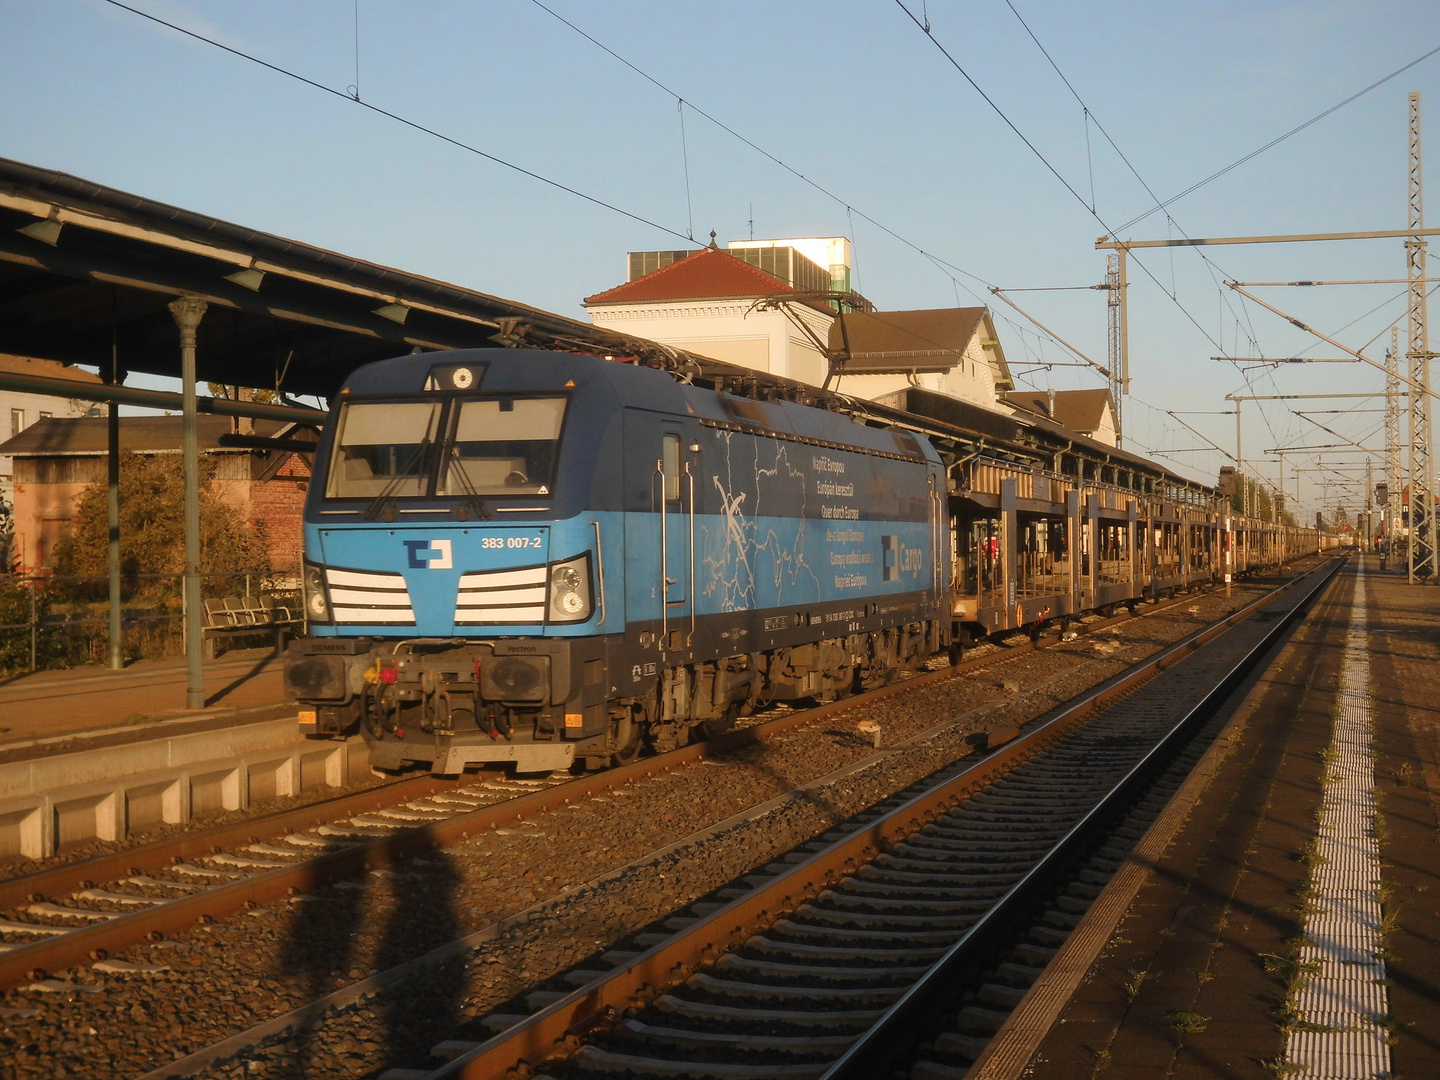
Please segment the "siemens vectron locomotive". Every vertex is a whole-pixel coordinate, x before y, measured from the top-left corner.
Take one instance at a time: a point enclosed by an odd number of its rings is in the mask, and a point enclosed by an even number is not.
[[[361,730],[378,768],[428,761],[436,773],[456,774],[473,762],[512,762],[522,772],[630,760],[645,744],[661,750],[725,730],[760,701],[832,698],[883,684],[952,643],[951,541],[943,461],[924,435],[787,400],[765,401],[698,387],[654,368],[566,353],[499,349],[420,354],[370,365],[355,372],[336,398],[320,444],[305,512],[304,590],[309,632],[286,656],[285,682],[306,730],[322,735]]]

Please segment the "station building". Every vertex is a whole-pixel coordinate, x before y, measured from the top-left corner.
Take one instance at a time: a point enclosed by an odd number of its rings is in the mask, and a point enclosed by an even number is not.
[[[801,299],[801,293],[830,291],[831,274],[792,248],[753,249],[747,259],[713,245],[697,251],[633,252],[628,256],[629,281],[586,298],[584,304],[595,325],[685,349],[716,360],[816,385],[822,385],[828,368],[823,346],[837,313],[822,301]]]
[[[626,283],[585,298],[585,307],[595,325],[675,346],[706,357],[816,385],[868,400],[888,400],[913,388],[937,393],[1010,416],[1014,407],[999,396],[1015,388],[988,307],[880,312],[853,288],[852,250],[844,237],[733,241],[723,250],[713,241],[702,249],[628,252]]]

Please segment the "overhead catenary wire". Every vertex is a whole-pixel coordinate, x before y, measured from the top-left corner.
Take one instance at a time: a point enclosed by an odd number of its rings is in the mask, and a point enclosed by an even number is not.
[[[957,291],[963,287],[982,307],[986,305],[985,299],[956,279],[955,273],[970,279],[990,290],[996,286],[982,276],[948,261],[856,207],[846,199],[769,151],[681,94],[540,0],[530,0],[534,5],[667,95],[689,107],[694,112],[827,198],[844,207],[850,227],[848,236],[854,244],[854,217],[858,216],[893,239],[925,258],[952,282]],[[929,24],[927,18],[922,24],[928,33]],[[857,257],[856,275],[857,287],[859,278]]]
[[[693,240],[693,226],[684,233],[570,186],[557,181],[410,119],[390,111],[360,100],[358,81],[353,94],[346,94],[293,71],[217,41],[117,0],[106,0],[114,6],[201,42],[330,94],[347,98],[377,114],[431,136],[581,199],[676,237]],[[939,257],[862,212],[861,216],[882,231],[906,244],[940,267],[946,267],[974,280],[988,284],[983,277]],[[837,201],[843,201],[794,169],[790,171]],[[358,53],[358,0],[355,5],[356,77],[359,78]],[[683,107],[688,103],[677,96],[683,126]],[[853,214],[852,208],[846,203],[847,217]],[[740,138],[737,133],[721,124],[720,126]],[[788,165],[776,158],[772,159],[788,169]],[[961,284],[948,274],[958,289]],[[706,118],[719,123],[707,114]],[[686,165],[688,173],[688,149]],[[689,200],[687,183],[687,205]]]
[[[1020,13],[1011,0],[1006,0],[1007,5],[1027,34],[1085,112],[1087,122],[1093,122],[1106,141],[1156,205],[1160,208],[1161,200],[1145,179],[1089,108],[1074,86]],[[1239,321],[1234,308],[1216,276],[1216,267],[1210,258],[1202,251],[1196,249],[1197,253],[1206,265],[1222,306],[1228,307]],[[1176,305],[1190,317],[1188,313],[1178,299],[1178,290],[1175,284],[1174,258],[1172,249],[1170,261],[1172,285],[1167,294]],[[1168,226],[1179,232],[1188,239],[1191,238],[1167,212],[1166,217]],[[1101,220],[1095,209],[1092,195],[1091,213],[1097,221]],[[1137,259],[1137,263],[1154,281],[1154,275]],[[1251,329],[1251,340],[1254,344],[1255,339],[1252,324]],[[1087,127],[1087,162],[1089,152]],[[1249,319],[1247,311],[1246,316],[1248,323]],[[1116,235],[1111,230],[1110,235]],[[1132,251],[1131,258],[1135,257]]]
[[[1104,128],[1099,121],[1095,120],[1096,126],[1130,171],[1141,184],[1156,203],[1156,207],[1120,226],[1120,230],[1127,229],[1132,225],[1158,211],[1163,211],[1168,204],[1178,198],[1200,187],[1261,152],[1280,142],[1320,119],[1353,101],[1431,56],[1440,51],[1440,47],[1430,51],[1410,63],[1386,76],[1363,90],[1295,129],[1264,147],[1248,156],[1218,172],[1199,184],[1171,199],[1163,201],[1158,198],[1145,180]],[[1093,119],[1086,104],[1055,61],[1015,7],[1012,0],[1006,0],[1007,5],[1035,44],[1075,98],[1086,111],[1087,119]],[[1215,273],[1218,268],[1205,254],[1195,249],[1205,263],[1215,285],[1222,306],[1229,307],[1233,315],[1234,311],[1219,280],[1215,280]],[[1252,344],[1256,344],[1258,352],[1258,337],[1251,319],[1249,308],[1241,299],[1241,305],[1249,330],[1249,338]],[[1273,438],[1277,438],[1276,433],[1268,415],[1262,407],[1259,411],[1261,418]],[[1232,360],[1234,364],[1248,388],[1252,387],[1251,379],[1249,373]],[[1167,211],[1166,214],[1167,223],[1178,229],[1178,225]],[[1172,300],[1184,311],[1183,305],[1179,305],[1178,298],[1172,290],[1170,294]],[[1274,386],[1273,371],[1265,373]],[[1142,269],[1153,279],[1147,268],[1140,264]],[[1233,278],[1233,275],[1226,274],[1222,271],[1224,277]],[[1117,230],[1111,230],[1110,235],[1116,235]],[[1173,278],[1173,257],[1172,259],[1172,280]],[[1087,135],[1087,154],[1088,152],[1088,133]],[[1237,333],[1239,328],[1237,315]],[[1182,228],[1181,235],[1186,235]],[[1222,346],[1221,351],[1226,352]]]
[[[680,230],[669,227],[515,163],[421,123],[360,99],[357,92],[354,96],[286,68],[118,0],[104,0],[108,4],[298,82],[353,103],[374,113],[566,193],[637,222],[684,240],[693,239]]]
[[[905,4],[903,0],[895,0],[896,4],[926,36],[945,58],[1046,168],[1079,203],[1113,236],[1113,231],[1098,212],[1092,209],[1083,197],[1049,160],[969,74],[954,56]],[[1140,259],[1134,258],[1135,263],[1154,284],[1167,295],[1191,324],[1219,351],[1224,352],[1224,345],[1213,336],[1180,301],[1178,297],[1169,292],[1151,270]]]
[[[1156,204],[1155,208],[1136,218],[1119,228],[1123,229],[1127,228],[1137,221],[1142,220],[1157,211],[1164,211],[1166,203],[1159,199],[1159,198],[1140,174],[1133,164],[1110,136],[1098,119],[1095,119],[1089,110],[1088,105],[1081,97],[1078,92],[1061,69],[1049,52],[1034,33],[1016,8],[1012,0],[1006,0],[1007,5],[1033,42],[1065,85],[1072,95],[1085,111],[1087,121],[1094,120],[1097,128],[1106,139],[1111,146],[1137,180]],[[1213,284],[1215,285],[1221,308],[1228,307],[1234,316],[1235,310],[1226,294],[1226,290],[1221,287],[1221,281],[1216,279],[1216,271],[1218,268],[1204,253],[1196,249],[1204,262],[1211,276]],[[1405,67],[1407,68],[1402,68],[1376,83],[1359,94],[1355,95],[1328,111],[1320,117],[1315,118],[1319,119],[1352,100],[1360,96],[1391,78],[1410,67],[1436,52],[1440,52],[1440,49],[1435,49]],[[1247,324],[1249,328],[1249,338],[1252,344],[1256,344],[1258,352],[1258,336],[1254,327],[1249,308],[1242,299],[1240,303]],[[1262,421],[1265,425],[1273,440],[1280,441],[1269,416],[1264,408],[1263,403],[1258,411]],[[1189,314],[1184,307],[1184,305],[1179,303],[1177,292],[1173,283],[1174,276],[1173,253],[1172,249],[1171,271],[1172,269],[1172,288],[1168,293],[1173,302],[1189,317]],[[1247,388],[1253,389],[1252,379],[1250,373],[1231,357],[1231,361],[1234,365],[1244,381]],[[1178,225],[1167,211],[1165,214],[1167,225],[1180,231],[1182,235],[1186,235],[1183,229],[1179,229]],[[1274,379],[1274,371],[1267,371],[1264,376],[1268,379],[1272,386],[1276,385]],[[1154,281],[1154,275],[1141,263],[1137,262],[1150,278]],[[948,52],[936,41],[937,47],[941,47],[941,51],[947,55],[951,60],[952,64],[956,64],[952,57],[950,58]],[[1097,221],[1101,220],[1098,214],[1094,213],[1093,200],[1090,209],[1092,214]],[[1088,126],[1087,128],[1087,163],[1089,159]],[[1236,320],[1237,338],[1239,329],[1239,316],[1236,314]],[[1109,235],[1116,235],[1117,230],[1110,230]],[[931,37],[934,41],[933,35],[926,29],[927,35]],[[903,9],[904,5],[900,0],[897,1]],[[1234,275],[1224,274],[1224,277],[1229,278]],[[1221,351],[1225,351],[1222,344]],[[1222,170],[1222,173],[1229,170]],[[1191,321],[1195,322],[1192,316]],[[965,78],[969,79],[968,74]],[[973,80],[969,80],[973,84]],[[1294,134],[1293,130],[1290,134]],[[1056,171],[1052,168],[1052,172]],[[1228,168],[1233,168],[1233,165]],[[993,101],[991,103],[993,108]],[[958,64],[956,65],[958,70]]]
[[[1158,202],[1157,206],[1120,225],[1119,230],[1128,229],[1179,200],[1184,198],[1329,116],[1440,52],[1439,45],[1322,112],[1213,173],[1173,196]]]
[[[689,99],[683,99],[691,110],[827,198],[844,208],[849,216],[858,216],[893,239],[930,260],[988,287],[993,284],[980,275],[947,261],[858,208],[840,195],[775,155]],[[579,26],[539,0],[530,0],[533,4],[666,94],[681,101],[682,95]],[[854,232],[852,221],[851,237]]]
[[[684,114],[685,102],[677,98],[677,109],[679,116],[680,128],[682,143],[682,161],[684,172],[688,229],[688,237],[694,242],[693,213],[690,178],[688,163],[688,148],[685,129]]]

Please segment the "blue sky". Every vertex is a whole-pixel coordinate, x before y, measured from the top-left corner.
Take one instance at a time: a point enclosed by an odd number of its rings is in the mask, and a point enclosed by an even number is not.
[[[1073,196],[892,1],[671,3],[546,0],[551,7],[684,97],[838,196],[830,199],[686,107],[684,156],[676,101],[528,0],[408,3],[358,0],[359,88],[361,97],[685,235],[764,236],[848,234],[855,240],[861,289],[884,309],[989,301],[986,283],[1011,288],[1097,284],[1105,271],[1095,237],[1154,206],[1150,196],[1101,134],[1003,0],[905,2],[1081,197]],[[175,34],[98,0],[0,0],[0,153],[251,226],[577,316],[581,298],[622,281],[626,250],[684,245],[680,238],[558,191],[342,100]],[[1416,2],[1013,3],[1069,81],[1155,195],[1169,197],[1440,44],[1440,4]],[[1166,452],[1205,444],[1164,413],[1169,408],[1228,449],[1235,438],[1224,395],[1375,390],[1383,376],[1360,365],[1290,365],[1244,375],[1211,355],[1334,355],[1333,350],[1217,284],[1227,277],[1248,281],[1403,278],[1400,240],[1234,248],[1142,254],[1131,293],[1132,392],[1124,415],[1131,448]],[[1408,93],[1418,89],[1428,116],[1440,123],[1440,54],[1205,187],[1121,233],[1130,239],[1404,228]],[[134,0],[137,6],[342,91],[357,82],[355,0]],[[1378,358],[1404,305],[1399,284],[1256,291],[1319,329]],[[1014,293],[1021,305],[1093,358],[1105,361],[1105,305],[1099,292]],[[1245,405],[1246,457],[1269,447],[1337,441],[1276,403]],[[1000,304],[994,304],[1012,367],[1073,359]],[[1376,447],[1379,412],[1315,418]],[[1025,376],[1033,386],[1099,386],[1092,372],[1060,367]],[[1175,452],[1166,462],[1194,476],[1213,479],[1221,454]],[[1356,499],[1306,477],[1303,505]],[[864,219],[866,215],[967,273],[944,270]],[[1340,401],[1313,407],[1379,409],[1380,401]],[[1440,225],[1440,159],[1431,202]]]

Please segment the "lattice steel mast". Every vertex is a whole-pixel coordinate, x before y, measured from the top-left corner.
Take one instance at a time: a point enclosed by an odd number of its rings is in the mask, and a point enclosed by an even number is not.
[[[1385,446],[1385,470],[1384,477],[1387,487],[1387,500],[1383,509],[1384,531],[1389,557],[1394,558],[1398,553],[1394,546],[1399,533],[1404,475],[1404,459],[1401,443],[1401,418],[1398,325],[1391,328],[1391,341],[1385,357],[1386,381],[1384,424]]]
[[[1427,328],[1425,283],[1426,243],[1418,231],[1423,228],[1420,111],[1420,100],[1418,92],[1410,94],[1409,167],[1409,227],[1417,232],[1406,241],[1409,287],[1409,375],[1413,384],[1410,396],[1410,520],[1408,578],[1410,582],[1433,582],[1436,577],[1435,519],[1432,488],[1431,435],[1429,388],[1430,351]]]
[[[1116,444],[1120,446],[1122,433],[1122,395],[1129,389],[1124,384],[1124,370],[1126,363],[1124,352],[1124,336],[1122,332],[1122,287],[1119,254],[1113,252],[1107,255],[1107,320],[1109,387],[1114,415],[1116,431]]]

